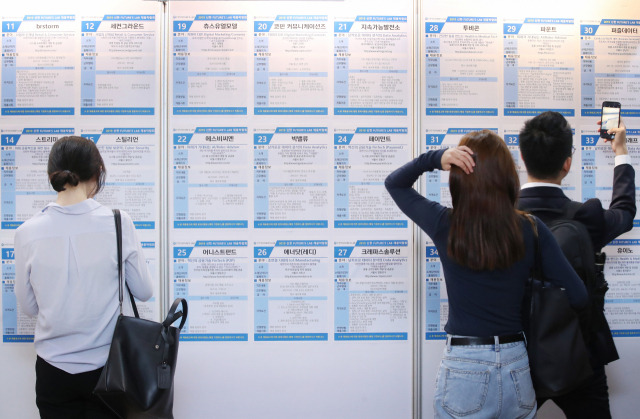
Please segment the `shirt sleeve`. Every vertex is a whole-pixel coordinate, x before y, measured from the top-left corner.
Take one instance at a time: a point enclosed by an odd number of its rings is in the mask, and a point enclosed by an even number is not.
[[[121,210],[122,218],[122,230],[124,269],[125,281],[134,297],[142,301],[148,300],[153,294],[153,285],[151,276],[146,261],[141,244],[137,236],[133,222],[129,215],[125,212]]]
[[[630,156],[627,154],[623,154],[625,155],[616,155],[614,158],[614,166],[617,166],[623,164],[631,164],[632,162]]]
[[[30,317],[35,317],[39,314],[39,309],[34,291],[31,284],[30,278],[31,266],[28,251],[28,247],[22,243],[22,235],[19,228],[15,235],[14,244],[15,266],[15,287],[14,289],[18,304],[23,312]]]
[[[565,289],[569,302],[574,309],[579,309],[585,306],[588,301],[588,297],[586,288],[582,280],[575,271],[567,260],[551,232],[543,222],[536,218],[539,240],[539,244],[541,256],[542,272],[545,278],[549,280],[553,285],[561,287]]]
[[[446,213],[447,208],[434,201],[429,200],[416,191],[413,187],[414,184],[423,173],[437,169],[441,170],[441,158],[446,149],[427,152],[423,154],[392,172],[385,180],[385,186],[391,196],[401,211],[417,224],[426,233],[431,237],[435,236],[440,219]]]

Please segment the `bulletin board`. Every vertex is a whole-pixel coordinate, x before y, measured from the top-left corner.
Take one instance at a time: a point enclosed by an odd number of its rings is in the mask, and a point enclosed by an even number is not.
[[[575,166],[561,187],[575,201],[599,197],[606,207],[610,201],[613,155],[596,135],[600,103],[608,99],[621,101],[633,163],[637,164],[640,127],[640,7],[620,0],[603,15],[598,5],[562,6],[530,8],[504,1],[480,5],[467,1],[168,1],[121,0],[91,4],[53,5],[43,1],[3,6],[0,126],[2,162],[1,180],[2,313],[3,340],[0,346],[0,367],[14,378],[0,385],[1,394],[18,403],[1,403],[0,417],[35,417],[33,329],[35,321],[21,314],[14,295],[13,235],[17,227],[56,197],[46,181],[46,160],[51,144],[64,135],[82,135],[96,142],[107,165],[107,184],[96,200],[131,214],[157,286],[153,299],[141,304],[143,316],[160,320],[176,296],[189,301],[189,317],[181,336],[174,411],[176,418],[361,418],[431,418],[434,381],[444,343],[448,303],[438,256],[432,243],[397,209],[383,187],[389,172],[422,152],[455,145],[466,132],[487,128],[503,136],[526,180],[518,149],[518,132],[524,121],[549,108],[563,113],[574,128]],[[613,413],[618,418],[640,407],[631,392],[640,330],[638,238],[634,229],[607,247],[607,315],[623,359],[607,367]],[[416,188],[429,196],[449,203],[446,171],[423,176]],[[545,405],[539,417],[562,417],[554,407]]]

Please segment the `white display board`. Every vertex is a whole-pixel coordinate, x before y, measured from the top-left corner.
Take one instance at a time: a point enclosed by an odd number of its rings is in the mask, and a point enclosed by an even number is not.
[[[613,173],[613,154],[609,146],[599,139],[597,122],[600,118],[600,104],[605,100],[618,100],[624,103],[623,116],[627,125],[628,147],[634,166],[637,166],[640,98],[635,92],[640,84],[640,32],[639,11],[621,2],[606,10],[608,15],[596,4],[582,4],[578,10],[573,4],[560,5],[549,2],[549,9],[539,4],[514,6],[507,2],[494,2],[490,4],[471,4],[467,2],[437,3],[423,0],[421,4],[420,151],[454,146],[466,132],[489,128],[504,138],[519,168],[522,183],[526,182],[526,172],[518,151],[519,132],[525,121],[546,110],[554,110],[563,114],[573,127],[575,152],[571,173],[563,181],[562,188],[569,198],[580,201],[598,197],[607,208],[611,200]],[[627,376],[614,373],[622,365],[633,361],[629,349],[635,346],[640,333],[639,300],[635,298],[640,290],[638,251],[638,232],[634,229],[603,249],[608,255],[605,274],[611,288],[607,295],[606,314],[623,359],[607,367],[613,417],[627,417],[638,402],[615,390],[630,385]],[[432,403],[437,363],[426,361],[441,356],[445,337],[444,326],[447,322],[448,300],[439,258],[431,240],[422,232],[419,237],[422,288],[420,313],[422,325],[422,418],[433,414]],[[434,172],[422,177],[421,191],[450,205],[447,172]],[[564,417],[555,405],[546,403],[538,417]]]
[[[3,400],[0,417],[36,417],[33,337],[35,321],[21,313],[14,294],[13,236],[16,228],[55,198],[55,193],[47,182],[46,167],[50,148],[57,139],[67,135],[80,135],[95,141],[101,153],[107,170],[106,186],[96,199],[109,207],[123,209],[132,217],[152,275],[156,280],[153,299],[138,305],[141,316],[154,319],[159,318],[164,285],[161,274],[164,258],[160,234],[164,224],[161,215],[162,168],[161,87],[160,49],[163,31],[163,5],[155,2],[131,2],[121,0],[100,4],[52,4],[44,1],[4,4],[0,13],[2,29],[2,50],[0,120],[1,155],[2,163],[0,191],[2,198],[0,240],[2,255],[2,343],[0,347],[0,368],[13,378],[2,385]]]
[[[413,72],[413,19],[411,2],[392,5],[360,2],[172,2],[168,6],[170,59],[168,63],[169,107],[169,242],[172,249],[170,295],[188,298],[191,314],[182,336],[181,353],[199,361],[178,370],[177,378],[190,402],[176,406],[176,414],[200,416],[208,409],[222,412],[228,418],[261,417],[410,417],[412,413],[414,306],[412,228],[384,191],[385,175],[412,156]],[[204,385],[191,378],[195,372],[202,377],[216,377]]]
[[[182,333],[176,381],[174,414],[178,418],[431,418],[434,381],[443,347],[448,302],[439,260],[430,241],[397,209],[383,187],[385,176],[420,152],[455,145],[466,132],[487,128],[504,137],[525,179],[518,151],[518,133],[525,120],[548,108],[564,113],[574,129],[574,168],[561,186],[572,199],[600,198],[606,206],[610,200],[613,157],[596,135],[599,105],[605,98],[622,102],[632,160],[637,164],[640,129],[640,7],[618,0],[605,6],[580,4],[580,10],[545,0],[529,7],[501,0],[487,5],[465,1],[168,1],[119,0],[92,4],[33,1],[27,6],[9,3],[0,10],[3,55],[0,78],[2,305],[3,340],[0,346],[0,368],[13,378],[0,386],[5,402],[0,405],[0,417],[35,417],[33,321],[21,314],[14,295],[13,235],[17,227],[56,196],[46,182],[46,161],[51,144],[64,135],[81,135],[96,141],[107,166],[107,186],[96,199],[131,213],[158,287],[152,300],[141,305],[144,317],[161,319],[171,299],[181,296],[189,301],[189,318]],[[634,229],[607,247],[608,315],[622,359],[608,367],[613,417],[627,417],[640,407],[633,389],[640,329],[638,235]],[[447,172],[424,175],[417,187],[424,193],[448,203]],[[549,402],[538,417],[561,418],[561,414]]]

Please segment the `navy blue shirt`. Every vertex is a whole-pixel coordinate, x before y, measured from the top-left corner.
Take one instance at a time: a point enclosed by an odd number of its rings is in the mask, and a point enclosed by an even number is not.
[[[450,209],[424,197],[412,187],[422,173],[436,169],[441,170],[441,157],[445,150],[438,150],[425,153],[391,173],[385,181],[385,186],[400,209],[424,231],[433,240],[442,264],[449,302],[449,315],[445,330],[449,334],[468,336],[493,336],[517,333],[522,331],[521,307],[527,279],[534,264],[535,244],[532,224],[522,216],[522,228],[526,251],[526,256],[505,270],[479,271],[470,269],[455,262],[447,256],[447,246],[450,223]],[[571,305],[577,309],[587,303],[587,293],[583,283],[568,262],[549,230],[539,219],[535,218],[538,230],[543,275],[555,285],[564,287]]]

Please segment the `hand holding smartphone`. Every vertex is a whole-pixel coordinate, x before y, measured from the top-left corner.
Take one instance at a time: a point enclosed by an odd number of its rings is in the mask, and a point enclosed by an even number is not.
[[[620,123],[620,119],[621,105],[619,102],[609,101],[604,101],[602,105],[601,116],[601,122],[600,137],[611,141],[614,137],[614,135],[608,134],[607,131],[613,128],[618,128]]]

